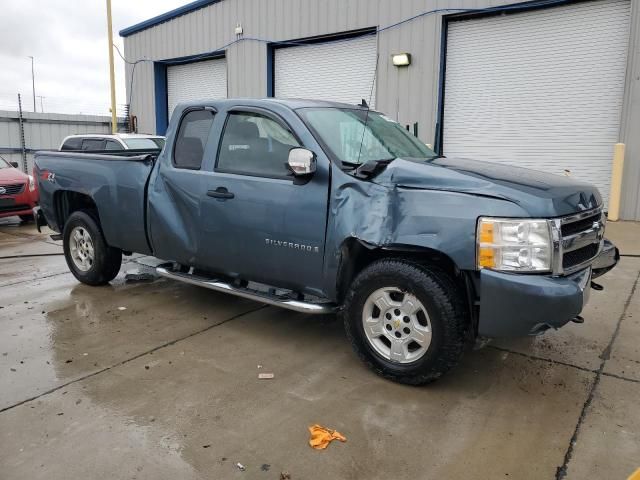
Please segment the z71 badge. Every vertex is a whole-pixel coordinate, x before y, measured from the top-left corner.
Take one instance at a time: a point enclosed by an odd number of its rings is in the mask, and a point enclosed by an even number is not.
[[[319,247],[297,243],[283,241],[270,239],[266,238],[265,241],[267,245],[278,247],[282,247],[313,253],[319,253]]]
[[[55,173],[47,171],[48,170],[43,170],[40,175],[41,180],[45,180],[53,183],[54,181],[55,183]]]

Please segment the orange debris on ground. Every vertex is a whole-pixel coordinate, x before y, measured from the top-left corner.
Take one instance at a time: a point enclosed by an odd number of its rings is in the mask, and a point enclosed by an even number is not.
[[[627,479],[630,480],[640,480],[640,468],[638,468],[635,472],[631,474],[631,476]]]
[[[346,437],[337,431],[324,427],[318,424],[314,424],[308,428],[311,435],[309,442],[310,446],[315,449],[326,449],[330,442],[334,440],[338,440],[342,442],[346,442]]]

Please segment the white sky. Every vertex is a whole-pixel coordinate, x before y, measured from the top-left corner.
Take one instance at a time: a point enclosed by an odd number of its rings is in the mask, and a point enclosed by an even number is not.
[[[45,112],[108,114],[110,104],[106,12],[106,0],[2,0],[0,24],[0,109],[17,109],[17,93],[22,93],[23,110],[33,111],[33,104],[30,55],[35,58],[36,110],[41,111],[41,101]],[[118,31],[132,25],[185,4],[191,0],[112,0],[114,43],[124,52]],[[117,94],[116,99],[117,105],[126,103],[125,91],[124,63],[114,49]]]

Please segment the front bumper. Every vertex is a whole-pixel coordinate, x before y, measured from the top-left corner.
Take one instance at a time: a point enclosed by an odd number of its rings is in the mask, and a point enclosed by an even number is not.
[[[508,337],[534,335],[540,334],[550,328],[560,328],[580,314],[589,299],[591,279],[613,269],[619,260],[619,250],[610,242],[605,240],[602,250],[588,267],[570,275],[558,277],[535,275],[511,274],[481,269],[479,282],[480,302],[478,325],[478,335],[484,337]]]
[[[618,248],[613,243],[606,239],[604,239],[603,246],[601,252],[594,260],[592,264],[592,278],[596,278],[606,273],[617,265],[620,258],[620,254]]]
[[[24,191],[18,194],[10,195],[4,195],[0,196],[0,218],[18,215],[26,215],[31,214],[33,209],[38,203],[38,190],[30,191],[28,189],[28,185],[25,185]]]
[[[590,289],[591,267],[566,277],[560,277],[514,274],[510,274],[483,269],[480,273],[480,303],[478,329],[478,335],[484,337],[508,337],[534,335],[539,334],[550,328],[560,328],[578,315],[587,303]]]

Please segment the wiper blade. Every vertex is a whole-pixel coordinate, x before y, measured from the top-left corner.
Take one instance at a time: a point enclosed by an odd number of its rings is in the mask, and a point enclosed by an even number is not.
[[[357,168],[354,175],[358,178],[367,179],[372,178],[389,165],[395,158],[385,159],[368,161]]]

